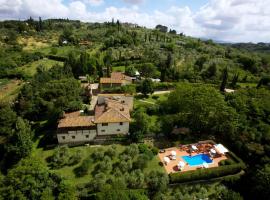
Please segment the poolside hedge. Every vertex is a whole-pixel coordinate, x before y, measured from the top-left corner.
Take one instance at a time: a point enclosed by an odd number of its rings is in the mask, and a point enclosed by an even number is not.
[[[173,173],[169,175],[170,179],[170,183],[179,183],[191,181],[202,180],[216,178],[223,176],[230,175],[232,175],[240,172],[244,167],[241,162],[237,164],[221,166],[213,168],[202,169],[198,169],[194,171],[181,172],[177,173]]]

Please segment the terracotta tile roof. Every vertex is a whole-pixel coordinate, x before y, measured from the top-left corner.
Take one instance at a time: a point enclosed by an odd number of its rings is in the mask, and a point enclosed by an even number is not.
[[[107,84],[111,83],[118,84],[122,84],[122,80],[120,79],[106,78],[100,78],[100,83],[103,84]]]
[[[114,79],[120,79],[121,80],[125,78],[125,75],[121,72],[112,72],[111,74],[111,78]]]
[[[122,96],[133,97],[133,95],[129,94],[98,94],[98,96],[110,97],[117,96]]]
[[[128,122],[131,120],[130,117],[129,109],[128,105],[124,104],[121,103],[121,102],[109,99],[106,99],[106,103],[102,105],[97,105],[95,111],[95,123],[111,123],[124,122]]]
[[[111,74],[111,78],[116,79],[122,79],[120,80],[128,82],[132,81],[132,78],[131,77],[126,75],[122,72],[112,72]]]
[[[69,113],[64,115],[64,118],[59,121],[58,128],[78,127],[86,127],[95,126],[94,121],[94,116],[80,116],[80,112],[78,111],[79,112],[75,112]]]
[[[106,84],[107,83],[130,83],[132,80],[132,78],[128,76],[121,72],[113,72],[112,71],[111,76],[110,78],[100,78],[100,83]]]

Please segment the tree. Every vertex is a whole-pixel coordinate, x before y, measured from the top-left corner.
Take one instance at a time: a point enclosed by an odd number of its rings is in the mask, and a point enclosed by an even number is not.
[[[6,145],[9,161],[17,162],[18,161],[22,158],[24,158],[29,155],[30,155],[32,149],[33,141],[32,142],[33,133],[29,124],[28,121],[24,120],[20,117],[18,117],[16,121],[15,129],[13,134],[12,135],[9,139],[9,141]]]
[[[39,20],[36,26],[36,30],[39,32],[41,32],[43,29],[43,23],[41,17],[39,17]]]
[[[265,76],[261,78],[257,86],[257,88],[259,88],[263,85],[268,86],[266,85],[270,86],[270,76]]]
[[[144,81],[143,79],[141,86],[141,90],[142,94],[146,96],[150,93],[151,95],[154,91],[154,88],[153,83],[151,79],[145,79]]]
[[[125,74],[127,74],[129,76],[134,77],[136,72],[136,68],[133,66],[129,66],[125,68]]]
[[[150,190],[155,191],[164,191],[166,189],[169,182],[169,179],[167,174],[157,171],[152,171],[148,174],[147,179],[147,183]]]
[[[57,199],[60,195],[64,195],[64,193],[68,193],[66,200],[67,199],[74,199],[75,195],[73,190],[69,187],[64,190],[61,188],[62,182],[61,178],[56,175],[52,173],[45,167],[41,161],[34,158],[29,158],[23,160],[14,168],[10,170],[6,176],[3,181],[3,187],[0,188],[0,195],[5,199],[27,199],[31,200],[44,198],[45,196],[51,198],[51,194],[52,192]]]
[[[135,122],[134,126],[134,132],[138,133],[142,133],[144,135],[149,133],[150,129],[150,125],[149,121],[151,121],[150,117],[148,116],[144,110],[144,109],[141,108],[137,110],[134,115]],[[138,130],[138,128],[140,132],[136,131],[135,130]]]
[[[166,26],[161,25],[157,25],[156,28],[158,30],[162,32],[167,33],[168,31],[168,27]]]
[[[231,86],[234,90],[235,89],[238,81],[239,75],[239,73],[235,74],[234,74],[233,78],[230,84],[230,88]]]
[[[203,74],[205,78],[211,78],[215,77],[217,72],[217,68],[216,63],[214,63],[210,64],[210,65],[207,69],[204,74]]]
[[[177,87],[175,91],[170,94],[167,101],[161,103],[161,108],[162,112],[166,113],[161,121],[162,123],[163,131],[167,133],[171,132],[172,128],[176,126],[187,127],[194,131],[202,133],[207,133],[211,132],[219,135],[225,133],[229,135],[235,133],[238,125],[237,120],[238,116],[235,110],[228,106],[223,97],[215,88],[204,86],[193,86],[186,84],[182,84]]]
[[[266,165],[261,169],[257,170],[257,171],[254,177],[253,178],[254,183],[253,186],[254,194],[256,194],[256,198],[261,199],[265,199],[265,200],[269,198],[270,192],[269,190],[270,186],[270,165]]]
[[[103,59],[104,65],[106,66],[107,70],[107,77],[110,77],[112,70],[112,65],[111,67],[112,59],[112,52],[113,51],[109,50],[107,51],[106,52],[106,53]]]
[[[220,90],[221,92],[225,92],[226,85],[228,80],[228,70],[226,67],[223,71],[222,76],[222,82],[220,86]]]
[[[152,78],[157,74],[157,70],[156,66],[152,63],[146,63],[141,67],[140,72],[141,70],[141,75],[147,78]]]
[[[141,170],[137,169],[137,170],[132,171],[129,175],[127,179],[129,189],[130,188],[135,188],[133,189],[142,188],[144,185],[144,179],[145,179],[144,175]]]

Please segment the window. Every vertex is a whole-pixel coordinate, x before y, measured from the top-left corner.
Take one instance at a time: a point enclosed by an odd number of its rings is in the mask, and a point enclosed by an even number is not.
[[[89,135],[85,135],[86,138],[89,138]]]
[[[72,136],[72,139],[75,139],[75,136]]]
[[[101,130],[101,132],[105,132],[105,130]]]
[[[119,132],[122,130],[118,129],[116,130]]]
[[[102,123],[102,126],[108,126],[108,123]]]
[[[62,139],[65,140],[65,136],[62,136]]]
[[[123,124],[123,122],[118,123],[122,126]]]

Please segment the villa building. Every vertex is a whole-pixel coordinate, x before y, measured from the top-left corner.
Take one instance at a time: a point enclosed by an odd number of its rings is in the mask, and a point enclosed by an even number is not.
[[[100,87],[103,88],[120,87],[124,85],[127,85],[132,83],[132,78],[128,76],[121,72],[112,72],[111,75],[111,77],[104,78],[100,78]]]
[[[102,137],[109,137],[115,135],[127,135],[129,132],[129,124],[131,120],[130,113],[133,108],[133,97],[128,95],[118,94],[114,95],[110,94],[102,94],[98,96],[97,103],[95,107],[95,111],[93,116],[86,115],[82,112],[75,112],[64,115],[64,118],[59,121],[57,132],[57,139],[60,144],[67,144],[86,143],[94,141]]]

